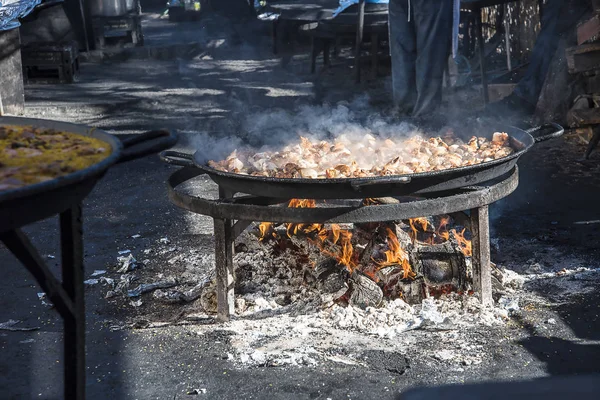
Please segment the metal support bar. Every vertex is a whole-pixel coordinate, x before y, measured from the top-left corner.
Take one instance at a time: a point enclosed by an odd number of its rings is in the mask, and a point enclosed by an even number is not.
[[[592,137],[588,144],[588,146],[585,153],[585,159],[589,159],[589,158],[591,154],[598,145],[600,141],[600,126],[598,126],[594,128]]]
[[[487,105],[489,101],[488,86],[486,73],[485,58],[484,42],[482,28],[482,21],[481,8],[476,8],[474,11],[476,19],[476,30],[479,52],[479,56],[481,76],[482,89],[483,93],[484,104]]]
[[[193,169],[184,168],[174,173],[169,179],[168,194],[171,201],[177,206],[190,211],[220,219],[252,221],[267,221],[277,223],[357,223],[373,222],[420,217],[424,215],[437,215],[453,213],[466,209],[476,208],[496,201],[507,196],[515,190],[518,184],[518,169],[515,167],[504,180],[489,187],[465,188],[439,198],[433,198],[405,203],[368,206],[357,205],[353,206],[337,206],[330,202],[327,207],[307,208],[272,207],[264,205],[286,200],[269,198],[263,202],[261,198],[248,196],[241,198],[245,202],[239,204],[235,201],[210,200],[195,196],[176,190],[177,186],[183,183],[187,177],[193,176]]]
[[[493,305],[492,291],[491,272],[490,247],[489,226],[489,214],[488,205],[471,210],[470,216],[471,220],[473,277],[473,289],[478,294],[481,304],[485,307]]]
[[[64,375],[65,399],[84,399],[86,378],[85,369],[85,312],[83,250],[82,233],[81,206],[78,204],[60,214],[60,222],[62,266],[63,287],[71,299],[74,305],[74,314],[64,317]]]
[[[74,0],[65,0],[63,7],[68,19],[73,27],[75,34],[78,38],[79,43],[84,45],[87,51],[95,49],[95,41],[91,17],[90,10],[90,1]]]
[[[217,296],[217,319],[224,322],[229,321],[230,317],[234,312],[235,301],[234,292],[234,268],[233,264],[234,244],[235,238],[231,219],[214,219],[215,251],[216,276]],[[219,187],[219,199],[226,199],[233,196],[231,192]]]

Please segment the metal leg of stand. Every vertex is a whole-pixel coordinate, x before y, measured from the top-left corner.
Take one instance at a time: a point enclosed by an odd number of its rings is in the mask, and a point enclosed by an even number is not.
[[[481,8],[477,8],[474,12],[476,16],[476,29],[479,52],[480,66],[482,87],[484,103],[484,105],[487,105],[489,101],[488,86],[487,78],[486,74],[485,57],[484,42],[482,28],[482,23]]]
[[[0,234],[0,239],[5,245],[28,270],[33,276],[52,302],[64,320],[64,394],[64,399],[85,399],[85,319],[83,255],[82,234],[81,207],[79,203],[60,215],[61,245],[63,263],[62,268],[63,282],[61,283],[53,274],[28,238],[18,229]]]
[[[62,265],[63,287],[72,300],[74,307],[74,313],[64,318],[64,345],[65,371],[65,398],[85,399],[85,313],[83,251],[81,209],[81,205],[76,205],[60,215]]]
[[[472,242],[473,287],[480,299],[482,306],[493,306],[491,275],[490,244],[489,229],[489,214],[488,205],[470,210]]]
[[[230,317],[234,312],[235,301],[234,294],[234,268],[233,264],[234,244],[234,238],[232,221],[227,219],[214,219],[215,251],[216,276],[217,296],[217,319],[220,321],[229,321]],[[231,197],[234,195],[219,187],[219,197],[222,199]]]

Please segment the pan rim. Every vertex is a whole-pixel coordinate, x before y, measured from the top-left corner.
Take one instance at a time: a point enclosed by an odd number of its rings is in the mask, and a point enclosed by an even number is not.
[[[381,181],[392,178],[403,179],[411,179],[437,177],[453,173],[462,174],[463,172],[476,171],[479,169],[491,167],[509,162],[514,159],[518,158],[529,150],[535,143],[533,136],[527,132],[514,126],[507,125],[499,127],[505,130],[511,130],[517,132],[528,140],[526,142],[515,138],[510,133],[511,139],[516,140],[523,144],[523,148],[507,156],[497,159],[472,165],[435,171],[398,175],[388,175],[353,178],[281,178],[240,174],[229,172],[221,171],[199,162],[199,153],[197,152],[193,155],[194,164],[200,169],[212,175],[221,177],[253,182],[285,184],[314,184],[318,185],[333,184],[352,184]]]

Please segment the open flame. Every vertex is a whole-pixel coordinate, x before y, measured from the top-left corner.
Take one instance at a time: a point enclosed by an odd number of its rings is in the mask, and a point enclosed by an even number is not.
[[[440,244],[446,241],[450,240],[450,235],[451,233],[458,243],[461,251],[464,255],[469,257],[472,256],[472,242],[465,237],[466,228],[463,228],[462,231],[458,232],[454,229],[447,230],[451,220],[449,216],[445,216],[440,219],[438,227],[434,230],[427,218],[415,218],[409,220],[410,231],[409,234],[413,243],[418,241],[418,232],[422,233],[427,232],[432,233],[427,237],[422,239],[421,241],[428,244]]]
[[[416,275],[411,268],[407,252],[402,248],[395,233],[390,228],[386,228],[387,242],[388,250],[384,252],[386,260],[380,263],[378,263],[381,268],[388,266],[397,265],[403,269],[403,279],[413,279]]]
[[[460,233],[458,232],[454,229],[450,230],[456,239],[460,247],[462,253],[466,256],[472,256],[472,244],[471,240],[466,239],[464,235],[466,229],[464,227],[463,229]]]
[[[287,237],[291,237],[302,233],[306,235],[315,236],[315,240],[309,239],[313,243],[317,245],[323,253],[335,259],[339,264],[345,266],[351,273],[357,264],[353,246],[351,242],[352,238],[352,234],[350,231],[343,229],[337,224],[331,224],[328,228],[321,224],[299,224],[287,223],[286,228]],[[312,208],[316,207],[316,201],[313,199],[293,199],[288,202],[288,207],[303,208]],[[325,245],[330,242],[333,246]]]
[[[409,223],[411,230],[409,234],[413,242],[417,241],[419,231],[424,232],[426,232],[428,227],[429,227],[429,221],[425,218],[420,217],[418,218],[413,218],[409,220]]]
[[[338,264],[344,266],[350,273],[360,266],[361,272],[371,277],[375,282],[380,281],[376,273],[386,267],[393,267],[397,268],[399,279],[410,280],[416,278],[416,274],[412,268],[407,250],[403,248],[394,230],[386,226],[385,231],[385,239],[386,249],[381,255],[371,259],[371,265],[360,265],[359,259],[364,257],[356,252],[352,242],[353,233],[337,224],[322,224],[286,223],[285,227],[287,236],[291,238],[298,235],[303,235],[325,255],[334,259]],[[419,242],[434,245],[448,241],[453,236],[465,256],[472,256],[472,242],[465,237],[466,228],[459,232],[455,229],[448,229],[452,219],[448,216],[439,217],[439,222],[435,225],[428,218],[413,218],[408,221],[409,228],[408,233],[413,243]],[[264,222],[259,225],[259,241],[265,241],[271,239],[282,239],[275,230],[274,223]],[[293,199],[288,202],[288,207],[303,208],[316,208],[316,201],[312,199]],[[363,205],[380,204],[374,199],[364,199]]]
[[[278,236],[277,235],[274,230],[274,226],[273,223],[267,222],[263,222],[259,224],[259,241],[264,241],[268,239],[269,238],[275,238]]]

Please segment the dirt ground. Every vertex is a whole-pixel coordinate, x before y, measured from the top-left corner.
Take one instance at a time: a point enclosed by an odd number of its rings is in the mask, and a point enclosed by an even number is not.
[[[298,308],[267,308],[265,312],[248,313],[221,325],[204,313],[198,301],[186,304],[164,304],[150,294],[141,295],[142,304],[135,305],[125,296],[105,298],[109,289],[102,282],[87,287],[87,391],[89,399],[177,399],[181,398],[240,399],[392,399],[408,387],[494,380],[512,380],[600,372],[600,267],[599,256],[600,212],[596,200],[600,195],[600,152],[581,162],[584,146],[580,138],[568,136],[537,145],[520,160],[520,186],[511,196],[491,206],[493,259],[507,277],[519,276],[522,283],[505,297],[518,300],[518,306],[498,307],[489,315],[482,311],[462,311],[459,300],[449,298],[438,304],[440,310],[451,308],[453,326],[422,324],[394,335],[376,335],[315,309],[297,314]],[[330,70],[309,75],[306,48],[297,49],[295,56],[279,58],[270,53],[269,26],[255,22],[235,23],[215,15],[194,23],[170,24],[156,13],[145,14],[147,46],[186,45],[193,42],[192,51],[173,59],[168,51],[158,52],[157,60],[132,51],[129,58],[83,64],[76,83],[69,85],[33,85],[26,87],[27,116],[72,121],[96,126],[122,136],[158,127],[176,129],[182,137],[178,148],[188,151],[215,146],[236,136],[250,142],[266,141],[308,112],[319,122],[345,114],[345,121],[385,108],[389,101],[389,77],[384,66],[377,80],[354,84],[350,58],[340,57]],[[176,168],[163,164],[155,155],[112,168],[84,203],[85,279],[98,270],[108,271],[100,276],[121,279],[115,268],[119,251],[128,250],[146,265],[136,272],[139,284],[171,276],[191,284],[207,273],[214,261],[211,219],[189,214],[168,202],[165,181]],[[38,329],[26,332],[0,331],[0,397],[8,399],[62,399],[62,322],[53,309],[37,297],[41,289],[9,253],[1,247],[0,321],[19,320],[18,326]],[[58,228],[53,218],[24,228],[54,271],[59,272]],[[206,177],[195,181],[193,189],[215,196],[215,186]],[[465,105],[459,97],[447,103],[459,108]],[[424,321],[424,309],[411,310]],[[290,357],[276,359],[277,351]]]

